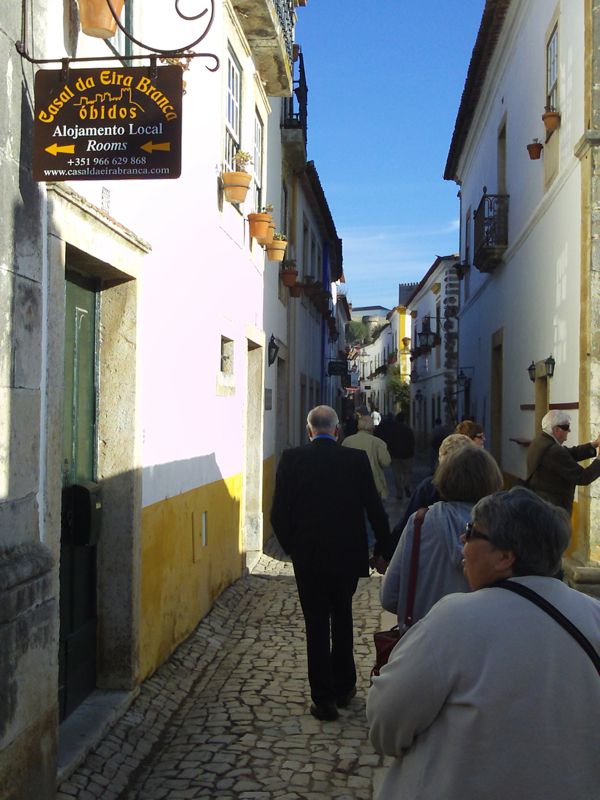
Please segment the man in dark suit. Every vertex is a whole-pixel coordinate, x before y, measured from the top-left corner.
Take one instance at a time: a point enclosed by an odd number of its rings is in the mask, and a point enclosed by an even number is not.
[[[579,485],[588,485],[600,476],[600,459],[595,458],[600,443],[600,437],[589,443],[570,448],[563,446],[570,431],[570,416],[561,410],[550,410],[542,420],[542,431],[530,445],[527,457],[527,467],[529,479],[529,488],[545,500],[563,508],[571,514],[575,488]],[[580,466],[577,462],[591,458],[595,460],[587,467]]]
[[[309,413],[306,423],[310,444],[284,451],[278,467],[271,519],[274,531],[284,551],[291,556],[306,629],[309,683],[313,703],[309,711],[318,719],[331,721],[338,718],[337,708],[347,706],[356,692],[356,671],[353,652],[352,598],[356,590],[359,577],[369,576],[369,554],[365,521],[365,511],[376,535],[374,553],[380,573],[384,571],[391,556],[389,522],[375,485],[367,456],[364,451],[340,446],[337,442],[339,424],[336,412],[328,406],[318,406]]]

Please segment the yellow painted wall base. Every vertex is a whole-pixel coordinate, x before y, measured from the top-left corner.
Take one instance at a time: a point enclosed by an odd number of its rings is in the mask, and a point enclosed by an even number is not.
[[[142,510],[140,655],[140,678],[144,679],[163,663],[178,644],[185,639],[209,611],[218,595],[241,575],[242,565],[240,519],[242,476],[238,475],[184,493],[149,506]],[[203,514],[207,541],[203,544]]]

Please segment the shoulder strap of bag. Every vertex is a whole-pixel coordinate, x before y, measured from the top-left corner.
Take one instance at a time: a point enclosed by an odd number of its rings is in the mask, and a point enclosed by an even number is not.
[[[528,484],[533,476],[541,466],[546,455],[549,450],[552,446],[551,442],[545,449],[542,454],[542,455],[537,464],[531,473],[526,479],[525,483]]]
[[[413,613],[416,590],[420,547],[420,541],[421,529],[427,508],[421,508],[415,514],[413,529],[413,540],[411,554],[411,559],[404,624],[406,628],[411,627],[413,620]]]
[[[555,619],[581,646],[590,658],[599,674],[600,674],[600,657],[592,644],[578,628],[552,604],[533,590],[522,584],[510,581],[497,581],[493,586],[509,590],[531,601]]]

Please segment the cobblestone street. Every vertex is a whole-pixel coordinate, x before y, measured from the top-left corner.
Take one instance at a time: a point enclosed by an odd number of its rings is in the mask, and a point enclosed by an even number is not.
[[[374,753],[368,741],[364,710],[373,652],[371,634],[378,626],[382,610],[378,602],[379,576],[361,580],[354,602],[357,664],[359,671],[358,694],[337,722],[322,723],[310,716],[303,624],[290,563],[276,554],[263,556],[255,571],[224,592],[206,619],[158,672],[144,683],[137,699],[81,767],[60,788],[58,798],[118,800],[183,800],[189,798],[239,798],[244,800],[342,798],[370,799],[382,758]]]
[[[164,665],[140,687],[139,695],[84,762],[60,785],[56,800],[194,800],[198,798],[220,798],[224,800],[373,800],[385,769],[386,759],[376,754],[367,739],[365,704],[373,658],[372,632],[381,626],[382,610],[379,601],[380,575],[360,580],[354,600],[355,651],[358,674],[357,695],[336,722],[321,722],[311,717],[303,621],[291,565],[272,538],[254,571],[223,592],[210,613]],[[386,506],[392,527],[406,504],[391,494]],[[427,471],[419,464],[414,479]]]

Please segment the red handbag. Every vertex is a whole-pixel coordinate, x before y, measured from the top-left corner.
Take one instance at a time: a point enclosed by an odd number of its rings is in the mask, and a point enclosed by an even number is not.
[[[415,515],[413,530],[413,541],[411,553],[411,559],[404,624],[402,631],[397,624],[388,630],[374,632],[373,636],[375,647],[375,663],[371,672],[371,677],[380,675],[380,670],[388,661],[392,650],[413,623],[413,614],[417,580],[421,530],[427,508],[420,508]]]

